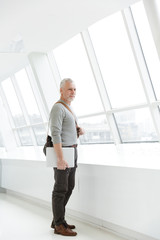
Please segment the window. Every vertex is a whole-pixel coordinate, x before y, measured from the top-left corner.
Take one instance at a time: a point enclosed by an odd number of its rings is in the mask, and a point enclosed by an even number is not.
[[[35,135],[37,143],[39,146],[43,146],[46,140],[46,130],[44,126],[44,124],[39,124],[34,126],[33,127],[34,135]]]
[[[84,128],[85,130],[85,134],[82,136],[80,136],[80,140],[81,144],[94,143],[109,143],[113,142],[113,139],[111,134],[110,131],[107,120],[105,115],[101,115],[97,116],[80,119],[79,120],[80,126]]]
[[[21,145],[24,146],[29,146],[33,145],[33,143],[32,138],[30,133],[29,128],[18,128],[17,131],[18,135],[20,139]]]
[[[124,112],[116,113],[114,114],[116,119],[121,136],[123,142],[142,142],[157,141],[158,139],[157,135],[154,128],[150,113],[148,108],[142,108],[144,109],[139,109],[129,110]]]
[[[111,104],[113,108],[124,107],[130,105],[142,103],[146,102],[145,96],[142,87],[140,78],[134,58],[132,51],[123,20],[122,16],[120,12],[118,12],[98,22],[89,28],[89,31],[93,44],[103,77],[110,100]]]
[[[72,105],[76,112],[77,116],[81,117],[79,121],[80,125],[85,129],[85,135],[80,137],[80,141],[82,144],[87,143],[85,144],[92,143],[105,143],[113,141],[107,121],[98,91],[94,77],[92,73],[91,69],[81,36],[78,35],[73,38],[54,50],[53,53],[62,79],[63,78],[69,77],[75,80],[77,90],[77,94],[76,98],[72,104]],[[96,114],[98,116],[92,116]]]
[[[159,82],[160,76],[160,63],[158,55],[156,48],[151,31],[147,17],[145,11],[144,6],[142,1],[132,5],[131,8],[134,19],[136,26],[137,31],[138,33],[145,58],[151,79],[153,84],[154,90],[156,94],[156,96],[160,101],[160,86]]]
[[[2,82],[2,87],[4,91],[9,107],[14,121],[15,126],[18,127],[26,125],[26,121],[25,119],[21,108],[16,94],[12,83],[10,77]]]
[[[22,70],[18,72],[13,76],[12,77],[7,79],[2,82],[2,88],[4,92],[12,117],[14,121],[15,129],[12,125],[14,132],[15,130],[19,138],[20,144],[22,146],[26,146],[37,145],[39,146],[44,145],[46,137],[46,130],[45,125],[42,118],[31,86],[27,73],[25,69],[22,69]]]
[[[34,124],[42,122],[42,120],[37,104],[31,88],[31,86],[26,72],[25,69],[22,69],[22,70],[18,72],[15,74],[16,80],[18,84],[18,86],[20,90],[23,100],[25,104],[25,106],[27,110],[31,125],[32,124]]]
[[[78,35],[73,38],[57,48],[53,51],[61,77],[62,78],[70,77],[71,78],[75,81],[77,90],[77,95],[74,101],[72,106],[77,109],[76,110],[76,114],[79,116],[102,112],[104,110],[103,109],[98,91],[96,85],[88,60],[83,43],[80,35]]]
[[[136,33],[133,39],[129,39],[123,16],[128,21],[127,16],[121,12],[117,12],[89,27],[89,35],[83,33],[83,42],[79,34],[54,50],[53,52],[61,78],[71,77],[76,82],[77,88],[77,95],[76,99],[73,103],[73,107],[76,108],[76,112],[79,118],[79,123],[85,130],[86,134],[80,137],[81,144],[98,143],[104,143],[121,142],[125,143],[130,142],[145,142],[158,141],[158,137],[153,122],[149,108],[147,94],[145,87],[142,83],[139,73],[138,64],[135,59],[131,43],[138,39]],[[143,35],[144,49],[148,50],[146,28],[146,18],[140,26],[142,3],[139,2],[130,7],[137,13],[133,14],[137,21],[136,25],[141,27],[137,34]],[[96,85],[91,69],[97,64],[96,68],[101,70],[96,72],[95,76],[101,78],[101,84],[97,81]],[[104,111],[98,91],[98,84],[102,89],[103,81],[106,89],[101,96],[106,111]],[[156,61],[156,66],[151,66],[149,69],[154,78],[160,71]],[[97,61],[87,60],[95,53]],[[133,49],[143,55],[142,48]],[[146,73],[146,75],[151,73],[143,69]],[[153,83],[156,87],[159,81]],[[160,94],[157,86],[157,95]],[[147,56],[151,56],[149,50]],[[114,140],[111,133],[111,132],[114,134]],[[145,13],[141,15],[143,19]],[[134,29],[129,29],[131,33]],[[109,114],[107,119],[105,114]],[[91,52],[86,53],[87,49]],[[155,57],[157,53],[153,53]],[[145,63],[145,59],[141,60]],[[150,60],[150,64],[154,62]],[[137,10],[135,6],[140,9]],[[131,20],[134,25],[133,19]],[[111,106],[107,103],[110,102]],[[84,40],[85,48],[83,44]],[[109,96],[103,96],[107,94]],[[146,81],[146,86],[148,86]],[[156,68],[157,72],[155,73]]]

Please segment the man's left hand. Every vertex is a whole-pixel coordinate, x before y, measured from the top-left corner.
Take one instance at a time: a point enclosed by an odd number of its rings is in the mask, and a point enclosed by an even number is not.
[[[80,127],[79,126],[78,132],[79,136],[82,135],[86,134],[85,133],[84,129]]]

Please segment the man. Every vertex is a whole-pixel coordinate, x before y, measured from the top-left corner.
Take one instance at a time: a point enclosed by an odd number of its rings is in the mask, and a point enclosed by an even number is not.
[[[54,168],[54,177],[55,181],[54,188],[52,194],[52,200],[53,220],[51,226],[56,234],[60,234],[66,236],[75,236],[78,234],[72,230],[76,226],[67,224],[65,220],[65,207],[72,193],[75,183],[75,175],[77,164],[77,132],[79,136],[80,135],[84,134],[83,129],[77,126],[76,120],[70,107],[71,103],[74,99],[76,94],[76,88],[74,82],[70,79],[63,79],[60,84],[60,92],[61,96],[60,99],[52,108],[50,116],[50,124],[51,134],[53,142],[54,148],[57,158],[57,168]],[[68,163],[65,161],[62,150],[62,146],[65,147],[73,147],[75,155],[75,167],[71,168],[68,168]]]

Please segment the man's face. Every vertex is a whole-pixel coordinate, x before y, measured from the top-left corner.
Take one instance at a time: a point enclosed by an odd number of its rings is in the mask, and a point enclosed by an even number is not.
[[[68,81],[67,81],[64,86],[60,89],[61,97],[64,101],[69,102],[73,101],[75,97],[76,93],[76,89],[75,84]]]

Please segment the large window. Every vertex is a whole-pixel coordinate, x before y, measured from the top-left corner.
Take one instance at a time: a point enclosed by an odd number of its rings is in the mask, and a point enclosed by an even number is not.
[[[43,121],[34,95],[33,92],[31,85],[26,72],[25,69],[22,69],[22,70],[16,73],[15,76],[16,80],[22,96],[28,115],[30,122],[33,126],[32,125],[32,129],[36,138],[36,141],[38,145],[43,145],[45,141],[46,131],[44,124],[42,124]],[[23,132],[27,130],[25,129],[23,129]]]
[[[42,122],[42,120],[37,104],[31,88],[31,86],[26,72],[25,69],[22,69],[22,70],[18,72],[15,74],[16,80],[22,96],[23,100],[25,104],[30,121],[31,124],[34,124]]]
[[[2,87],[4,91],[9,107],[14,121],[15,126],[18,127],[24,126],[26,125],[26,121],[25,119],[21,108],[14,88],[12,82],[10,78],[8,78],[2,82]]]
[[[158,55],[155,44],[153,38],[149,23],[147,17],[144,7],[143,3],[142,1],[132,5],[131,8],[134,19],[136,26],[137,31],[140,39],[141,45],[149,71],[150,76],[153,84],[154,90],[156,94],[157,99],[160,100],[160,82],[159,84],[160,78],[160,63]]]
[[[102,104],[96,84],[88,59],[82,40],[80,35],[78,35],[73,38],[57,48],[53,51],[54,55],[61,77],[62,78],[70,77],[75,81],[77,90],[77,95],[75,100],[72,105],[75,110],[77,115],[82,117],[83,116],[80,120],[81,126],[85,128],[86,132],[85,136],[81,137],[80,138],[81,143],[102,143],[111,142],[111,133],[109,128],[107,122],[105,115],[103,117],[99,116],[95,117],[90,117],[95,114],[100,114],[104,113],[103,105]]]
[[[29,146],[34,145],[33,142],[32,138],[31,133],[28,127],[24,127],[22,128],[18,128],[16,129],[20,140],[21,145],[24,146]]]
[[[12,126],[14,131],[18,136],[20,145],[24,146],[39,145],[39,146],[44,145],[45,140],[46,136],[46,131],[35,97],[26,71],[27,70],[23,69],[12,76],[2,82],[2,87],[6,101],[8,107],[9,115],[12,116],[14,126]]]
[[[80,119],[79,120],[79,125],[85,129],[85,133],[81,138],[81,143],[85,144],[96,143],[109,143],[113,142],[113,140],[108,124],[107,120],[105,115],[101,115],[97,116]]]
[[[156,132],[154,128],[150,113],[148,109],[149,108],[141,108],[143,109],[139,109],[129,110],[124,112],[116,113],[114,114],[118,125],[121,136],[123,142],[140,142],[157,141],[158,139]]]
[[[122,16],[121,12],[118,12],[100,21],[89,28],[89,32],[93,43],[93,45],[97,58],[103,77],[110,100],[111,104],[113,108],[122,107],[130,105],[142,103],[146,101],[142,87],[138,71],[127,33]]]
[[[100,98],[96,85],[91,69],[89,63],[83,43],[80,35],[78,35],[73,38],[64,44],[54,50],[54,54],[58,67],[61,77],[62,78],[70,77],[75,81],[77,89],[77,95],[75,101],[73,102],[73,106],[77,106],[76,108],[76,112],[78,116],[91,114],[104,111],[101,103]]]
[[[160,130],[158,126],[159,117],[156,109],[152,109],[149,95],[152,91],[152,97],[155,91],[158,99],[160,96],[160,86],[159,82],[160,70],[158,58],[157,54],[142,2],[138,2],[128,9],[130,15],[129,19],[123,10],[105,18],[89,27],[90,28],[82,33],[83,42],[79,34],[54,50],[53,52],[61,78],[71,77],[76,82],[77,88],[77,96],[73,105],[76,109],[76,112],[79,117],[79,124],[85,129],[86,134],[80,138],[82,144],[97,143],[109,143],[114,142],[118,143],[145,142],[153,142],[158,141],[158,129]],[[140,64],[136,57],[141,53],[143,64]],[[150,86],[143,75],[144,70],[147,77],[151,82]],[[131,20],[134,27],[131,29],[127,29]],[[139,44],[139,48],[134,48],[134,41]],[[141,70],[141,65],[146,66],[143,70],[143,74]],[[151,99],[156,102],[156,97]],[[104,88],[104,91],[100,91]]]

